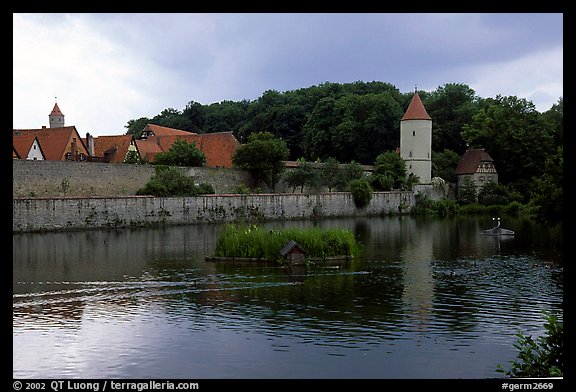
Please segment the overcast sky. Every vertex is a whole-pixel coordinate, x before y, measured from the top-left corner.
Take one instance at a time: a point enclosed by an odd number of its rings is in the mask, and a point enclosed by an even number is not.
[[[87,131],[96,136],[126,133],[125,126],[130,119],[155,116],[168,107],[183,110],[189,101],[208,104],[225,100],[255,100],[267,90],[287,91],[327,82],[381,81],[393,84],[403,93],[417,89],[429,92],[448,83],[466,83],[482,98],[512,95],[532,101],[539,111],[546,111],[563,96],[563,15],[558,13],[478,14],[323,13],[301,14],[276,13],[236,14],[53,14],[13,14],[13,128],[39,128],[46,124],[56,98],[67,125],[75,125],[82,137]]]

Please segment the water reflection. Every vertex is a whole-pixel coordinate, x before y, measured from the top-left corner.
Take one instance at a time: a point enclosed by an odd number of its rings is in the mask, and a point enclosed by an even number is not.
[[[497,364],[505,364],[515,356],[513,345],[517,331],[542,334],[542,309],[562,309],[563,282],[561,235],[518,218],[505,221],[516,234],[514,240],[504,241],[478,236],[487,223],[480,218],[439,219],[402,217],[370,218],[268,223],[272,226],[316,226],[350,228],[363,245],[363,256],[342,266],[285,268],[270,264],[206,263],[205,257],[211,255],[223,225],[202,225],[133,230],[13,235],[13,305],[14,377],[107,377],[308,378],[456,378],[498,377]]]

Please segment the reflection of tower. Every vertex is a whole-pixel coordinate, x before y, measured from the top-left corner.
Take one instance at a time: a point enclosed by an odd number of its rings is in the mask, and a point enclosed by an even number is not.
[[[400,153],[401,157],[406,163],[406,167],[408,174],[414,174],[420,178],[420,184],[431,184],[431,155],[432,133],[432,119],[428,114],[417,92],[416,91],[404,115],[401,120],[400,129]]]
[[[405,305],[411,311],[411,315],[418,320],[419,330],[425,330],[428,324],[433,301],[434,289],[434,283],[432,273],[433,247],[433,231],[429,228],[416,227],[414,220],[408,220],[406,224],[410,225],[402,230],[409,240],[404,243],[404,247],[401,253],[402,267],[404,278],[404,284],[403,301]]]

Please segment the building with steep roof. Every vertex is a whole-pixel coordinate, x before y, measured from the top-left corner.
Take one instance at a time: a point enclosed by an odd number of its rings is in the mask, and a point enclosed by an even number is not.
[[[136,145],[142,159],[152,163],[156,154],[160,152],[165,152],[169,150],[173,143],[177,140],[184,140],[191,144],[195,144],[198,149],[205,154],[206,158],[205,166],[210,167],[218,167],[231,168],[233,165],[232,158],[236,150],[240,144],[231,132],[220,132],[203,134],[199,134],[151,124],[147,124],[143,130],[141,138],[136,141]]]
[[[17,133],[13,134],[13,159],[36,160],[45,160],[44,155],[38,139],[34,133],[30,132],[26,132],[22,133]]]
[[[494,164],[493,158],[487,153],[483,147],[479,149],[468,149],[461,158],[455,171],[457,178],[457,184],[459,188],[465,184],[469,179],[477,188],[481,188],[489,182],[494,182],[498,183],[498,174]]]
[[[407,109],[401,120],[400,129],[400,155],[406,163],[406,167],[408,174],[412,174],[419,177],[421,184],[431,184],[431,171],[432,165],[431,160],[432,146],[432,120],[425,108],[419,95],[416,91]]]
[[[130,151],[138,152],[137,146],[135,141],[131,135],[108,135],[96,137],[91,139],[91,135],[87,134],[86,143],[90,150],[90,143],[93,143],[93,151],[91,151],[91,155],[99,158],[100,161],[107,163],[124,163]]]
[[[70,160],[75,161],[87,161],[89,155],[86,147],[74,125],[69,127],[31,129],[13,129],[13,144],[18,142],[20,137],[36,138],[41,149],[45,160],[62,161]]]

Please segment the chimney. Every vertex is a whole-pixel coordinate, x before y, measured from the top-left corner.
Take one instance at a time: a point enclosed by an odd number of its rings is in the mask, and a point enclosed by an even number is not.
[[[87,131],[86,136],[86,141],[88,153],[89,156],[94,156],[94,140],[92,135],[90,135]]]

